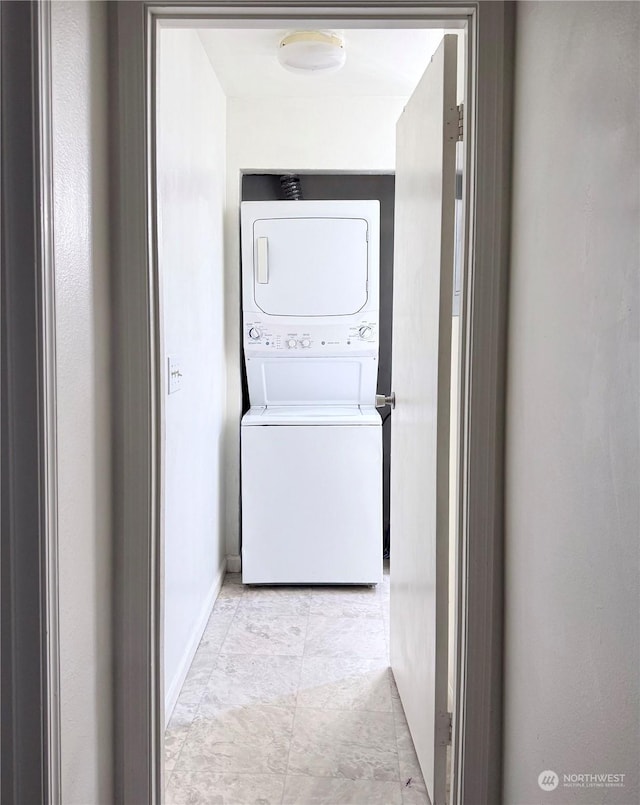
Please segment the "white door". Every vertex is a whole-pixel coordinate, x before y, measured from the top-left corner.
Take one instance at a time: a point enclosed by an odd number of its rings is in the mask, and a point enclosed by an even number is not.
[[[392,371],[396,405],[392,418],[391,479],[391,664],[432,805],[445,804],[446,746],[448,741],[447,686],[449,443],[452,286],[454,248],[455,161],[458,120],[456,101],[456,36],[446,35],[399,120],[397,130],[393,330]]]

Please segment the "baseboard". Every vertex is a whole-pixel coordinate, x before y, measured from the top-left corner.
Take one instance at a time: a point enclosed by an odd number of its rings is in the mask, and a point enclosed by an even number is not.
[[[227,572],[232,573],[237,573],[241,572],[241,555],[227,555],[226,560],[226,566]]]
[[[223,558],[215,577],[206,597],[196,624],[193,629],[190,640],[177,673],[171,683],[165,697],[165,728],[169,721],[203,634],[213,607],[222,586],[227,568],[227,559]]]

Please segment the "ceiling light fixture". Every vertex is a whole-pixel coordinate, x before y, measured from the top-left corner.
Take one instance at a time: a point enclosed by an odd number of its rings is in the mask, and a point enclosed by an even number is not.
[[[346,55],[344,38],[334,32],[314,31],[304,31],[289,34],[280,41],[278,49],[278,58],[281,65],[292,72],[335,72],[343,66],[346,60]]]

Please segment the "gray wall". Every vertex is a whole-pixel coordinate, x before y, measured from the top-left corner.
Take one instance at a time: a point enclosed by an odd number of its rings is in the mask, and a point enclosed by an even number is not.
[[[308,200],[344,200],[377,199],[380,203],[380,311],[379,362],[377,393],[388,395],[391,391],[391,361],[392,339],[394,224],[395,177],[390,174],[301,174],[302,197]],[[272,174],[246,174],[242,181],[242,200],[275,200],[284,198],[280,186],[279,176]],[[388,547],[390,516],[390,447],[391,431],[390,408],[386,407],[379,410],[383,419],[383,524],[385,547]],[[248,408],[248,396],[243,369],[243,411]]]
[[[107,123],[107,19],[105,2],[56,2],[52,4],[53,132],[57,386],[60,624],[62,802],[66,805],[107,805],[113,801],[112,788],[111,502],[110,355]]]
[[[509,316],[506,487],[504,802],[508,805],[528,803],[638,803],[639,602],[638,593],[639,489],[638,330],[639,230],[639,80],[640,6],[636,3],[521,2],[517,4],[512,255]],[[563,773],[625,773],[625,788],[566,788]],[[556,791],[542,793],[537,775],[548,768],[561,775]]]

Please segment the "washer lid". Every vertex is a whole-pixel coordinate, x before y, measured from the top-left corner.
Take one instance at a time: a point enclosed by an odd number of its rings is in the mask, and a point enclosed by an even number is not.
[[[381,425],[381,418],[375,407],[316,405],[252,407],[244,416],[242,420],[242,426],[290,425]]]
[[[290,358],[288,354],[277,353],[273,355],[246,356],[247,380],[251,407],[265,406],[269,408],[297,406],[325,408],[330,407],[343,408],[373,405],[375,399],[378,364],[376,355],[358,356],[342,355],[330,357],[308,357],[299,354]]]

